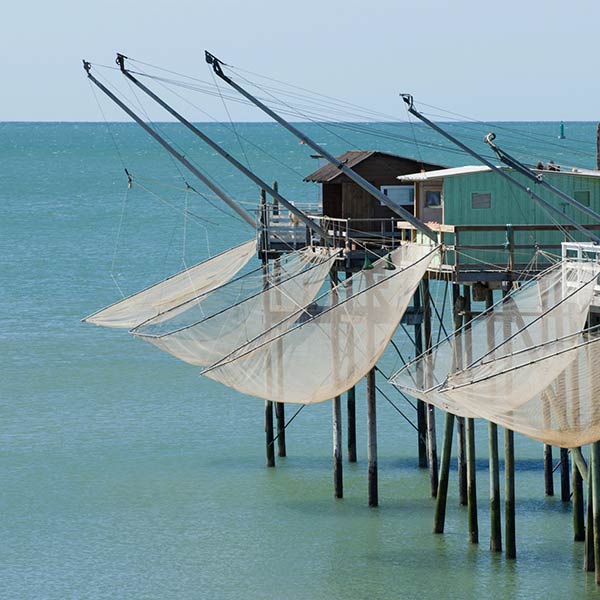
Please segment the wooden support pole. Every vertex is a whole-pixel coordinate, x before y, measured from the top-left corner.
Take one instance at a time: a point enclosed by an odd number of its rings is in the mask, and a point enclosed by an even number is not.
[[[343,476],[342,453],[342,421],[341,400],[341,396],[336,396],[332,401],[333,440],[333,460],[334,498],[343,498]]]
[[[516,559],[516,531],[515,508],[515,470],[514,447],[514,433],[506,428],[505,433],[505,531],[506,547],[505,551],[507,559]]]
[[[593,526],[594,530],[593,537],[594,561],[595,579],[596,584],[600,584],[600,442],[594,442],[591,446],[591,470],[590,468],[592,487]]]
[[[455,416],[450,413],[446,413],[445,418],[445,425],[443,437],[441,460],[438,490],[434,518],[434,533],[444,533],[445,520],[450,466],[453,431]]]
[[[347,391],[347,445],[348,461],[352,463],[357,461],[356,428],[356,391],[354,386]],[[346,271],[345,275],[346,281],[352,277],[352,272]],[[350,281],[348,285],[352,285]]]
[[[459,502],[461,506],[466,506],[468,502],[467,487],[466,445],[466,436],[465,421],[464,417],[456,417],[457,431],[457,450],[458,472],[458,482]]]
[[[427,468],[427,428],[426,405],[422,400],[417,400],[417,418],[418,440],[418,464],[419,468]],[[415,355],[420,356],[423,352],[424,348],[423,344],[422,327],[422,323],[418,322],[414,325],[415,347]],[[413,304],[415,315],[418,318],[421,307],[421,293],[418,287],[413,298]]]
[[[501,516],[500,497],[499,464],[498,447],[498,439],[497,424],[489,422],[488,426],[489,438],[489,466],[490,488],[490,550],[493,552],[502,552],[502,547]]]
[[[465,420],[466,438],[467,476],[468,521],[469,539],[471,543],[477,544],[479,540],[478,531],[477,491],[476,478],[476,464],[475,441],[475,423],[473,418],[468,418]]]
[[[376,411],[376,392],[375,367],[368,372],[366,377],[367,399],[367,450],[368,472],[368,506],[373,507],[378,506],[378,475],[377,452],[377,434]]]
[[[584,507],[583,486],[583,479],[575,460],[571,460],[573,498],[573,527],[574,541],[584,541],[585,539]]]
[[[352,463],[357,462],[356,430],[356,391],[354,386],[347,391],[347,436],[348,440],[347,443],[348,461]]]
[[[467,506],[467,480],[466,457],[465,426],[465,418],[456,416],[457,436],[458,483],[459,491],[459,501],[460,505]],[[454,329],[459,330],[468,321],[464,311],[465,305],[465,301],[464,297],[460,295],[460,285],[453,282],[452,286],[454,318]],[[462,360],[463,349],[461,344],[461,348],[456,350]]]
[[[437,496],[439,481],[439,475],[435,413],[435,407],[430,404],[426,404],[427,444],[427,455],[429,470],[431,496],[435,498]],[[423,279],[421,284],[423,291],[423,305],[424,309],[423,320],[425,340],[425,349],[428,353],[432,346],[431,323],[431,302],[428,279]]]
[[[260,192],[260,208],[261,238],[262,260],[263,284],[263,289],[269,288],[268,276],[269,268],[267,256],[268,243],[267,226],[267,215],[266,192],[263,188]],[[274,437],[273,428],[273,403],[270,401],[265,401],[264,410],[264,422],[266,453],[266,463],[268,467],[275,467]],[[266,376],[272,379],[271,364],[269,360]],[[268,315],[268,306],[265,306],[265,311]]]
[[[265,436],[266,448],[266,462],[268,467],[275,467],[274,437],[273,430],[273,402],[269,401],[265,401],[264,425],[266,437]]]
[[[562,502],[570,502],[571,491],[570,490],[570,483],[569,460],[569,454],[568,449],[564,448],[560,448],[560,458],[561,480],[561,498]]]
[[[476,472],[475,422],[473,418],[465,418],[466,445],[467,477],[467,500],[469,541],[475,544],[479,542],[478,527],[477,495]],[[470,320],[471,300],[470,290],[469,286],[463,286],[463,293],[465,300],[465,317],[467,321],[467,339],[470,343],[470,330],[468,324]],[[472,358],[470,351],[466,350],[466,358],[469,364]]]
[[[594,534],[593,511],[593,495],[591,469],[591,459],[588,463],[587,494],[586,517],[585,540],[584,563],[584,571],[589,572],[594,571]]]
[[[495,423],[489,422],[488,427],[489,457],[490,501],[490,550],[494,552],[502,552],[502,546],[501,513],[498,443],[498,428]],[[490,348],[494,347],[494,338],[493,325],[491,321],[488,322],[488,344]],[[486,309],[490,308],[494,305],[493,290],[488,289],[486,296]]]
[[[553,463],[552,446],[544,444],[544,471],[545,493],[546,496],[554,496],[553,468]]]
[[[285,412],[284,403],[276,402],[275,405],[275,411],[277,426],[277,437],[278,457],[286,457],[286,448],[285,425]]]

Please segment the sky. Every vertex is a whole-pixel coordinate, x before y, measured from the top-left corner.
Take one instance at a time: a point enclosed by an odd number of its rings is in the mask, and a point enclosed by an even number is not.
[[[120,0],[34,0],[27,2],[4,2],[0,33],[3,97],[0,106],[0,121],[99,121],[103,119],[80,64],[83,57],[97,64],[112,65],[117,50],[133,58],[189,75],[210,79],[203,50],[210,50],[228,64],[400,117],[407,114],[397,94],[410,91],[416,100],[473,118],[493,121],[600,120],[600,79],[597,74],[597,44],[600,3],[589,0],[556,1],[414,0],[331,1],[327,0],[254,0],[245,2],[230,0]],[[266,117],[255,108],[236,104],[231,115],[235,121],[266,121]],[[203,97],[198,100],[216,119],[227,118],[219,98]],[[108,120],[129,120],[118,108],[102,103]],[[120,85],[118,73],[104,71]]]

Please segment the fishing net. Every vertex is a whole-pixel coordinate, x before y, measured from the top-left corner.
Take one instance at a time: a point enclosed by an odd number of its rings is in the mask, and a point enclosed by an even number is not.
[[[245,266],[256,251],[256,240],[251,240],[167,278],[139,292],[121,300],[86,317],[83,321],[106,327],[123,328],[133,328],[150,319],[158,316],[191,299],[215,289],[233,277]]]
[[[480,314],[467,325],[432,348],[430,352],[419,357],[403,368],[390,379],[391,383],[409,394],[459,416],[475,417],[482,415],[483,398],[476,402],[468,402],[465,382],[481,381],[492,374],[508,367],[515,356],[526,350],[535,354],[535,348],[551,340],[562,340],[556,343],[566,345],[575,343],[571,335],[583,330],[594,289],[597,267],[590,263],[563,261],[550,268],[537,278],[510,293],[490,309]],[[513,382],[510,389],[499,389],[485,401],[492,404],[512,405],[524,401],[530,393],[527,388],[549,383],[549,379]],[[450,385],[461,387],[460,393],[447,393]]]
[[[318,294],[335,258],[334,251],[324,248],[309,248],[282,256],[267,267],[258,269],[228,282],[210,293],[200,296],[178,306],[138,326],[131,333],[184,361],[199,366],[211,365],[307,304]]]
[[[462,401],[482,416],[500,425],[548,444],[571,448],[591,443],[600,439],[600,336],[596,333],[578,334],[567,340],[553,341],[514,357],[512,364],[505,364],[503,370],[481,380],[475,380],[472,385],[453,385],[446,393],[450,395],[460,395]],[[500,398],[501,402],[489,402],[491,395]]]
[[[374,263],[372,268],[363,270],[334,287],[315,302],[294,313],[203,372],[206,376],[244,393],[280,402],[308,404],[325,401],[339,395],[354,385],[374,366],[392,337],[412,296],[436,252],[429,244],[406,244]]]

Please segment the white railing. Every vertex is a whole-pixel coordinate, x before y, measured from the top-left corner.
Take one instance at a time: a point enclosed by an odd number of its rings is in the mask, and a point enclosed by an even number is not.
[[[583,283],[588,280],[593,266],[597,270],[600,263],[600,246],[591,242],[562,242],[562,255],[563,261],[567,261],[563,270],[563,287],[564,293],[568,293],[568,289],[576,289]],[[596,306],[600,306],[600,286],[597,282],[594,288],[594,295],[591,303]],[[572,273],[574,269],[578,272],[575,281],[571,278],[567,277],[567,273]]]

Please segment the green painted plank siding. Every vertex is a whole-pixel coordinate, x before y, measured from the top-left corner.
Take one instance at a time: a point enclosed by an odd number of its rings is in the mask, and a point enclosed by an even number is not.
[[[494,172],[482,172],[449,177],[444,180],[444,224],[456,225],[552,224],[554,217],[549,215],[536,201]],[[600,213],[600,178],[574,174],[545,172],[544,180],[570,195],[577,191],[590,190],[590,207]],[[562,212],[581,223],[593,223],[592,219],[571,206],[567,206],[563,200],[519,174],[510,171],[511,176],[527,186]],[[520,232],[515,240],[515,244],[537,244],[553,253],[560,253],[559,245],[565,238],[560,232]],[[461,233],[460,245],[484,245],[505,244],[506,238],[504,233],[485,232]],[[504,265],[508,259],[508,252],[466,250],[476,260]],[[472,193],[491,193],[491,208],[472,208],[471,197]],[[520,251],[520,255],[514,258],[519,263],[528,263],[532,256],[532,251]],[[582,237],[576,233],[575,238]],[[467,261],[466,257],[462,261]]]

